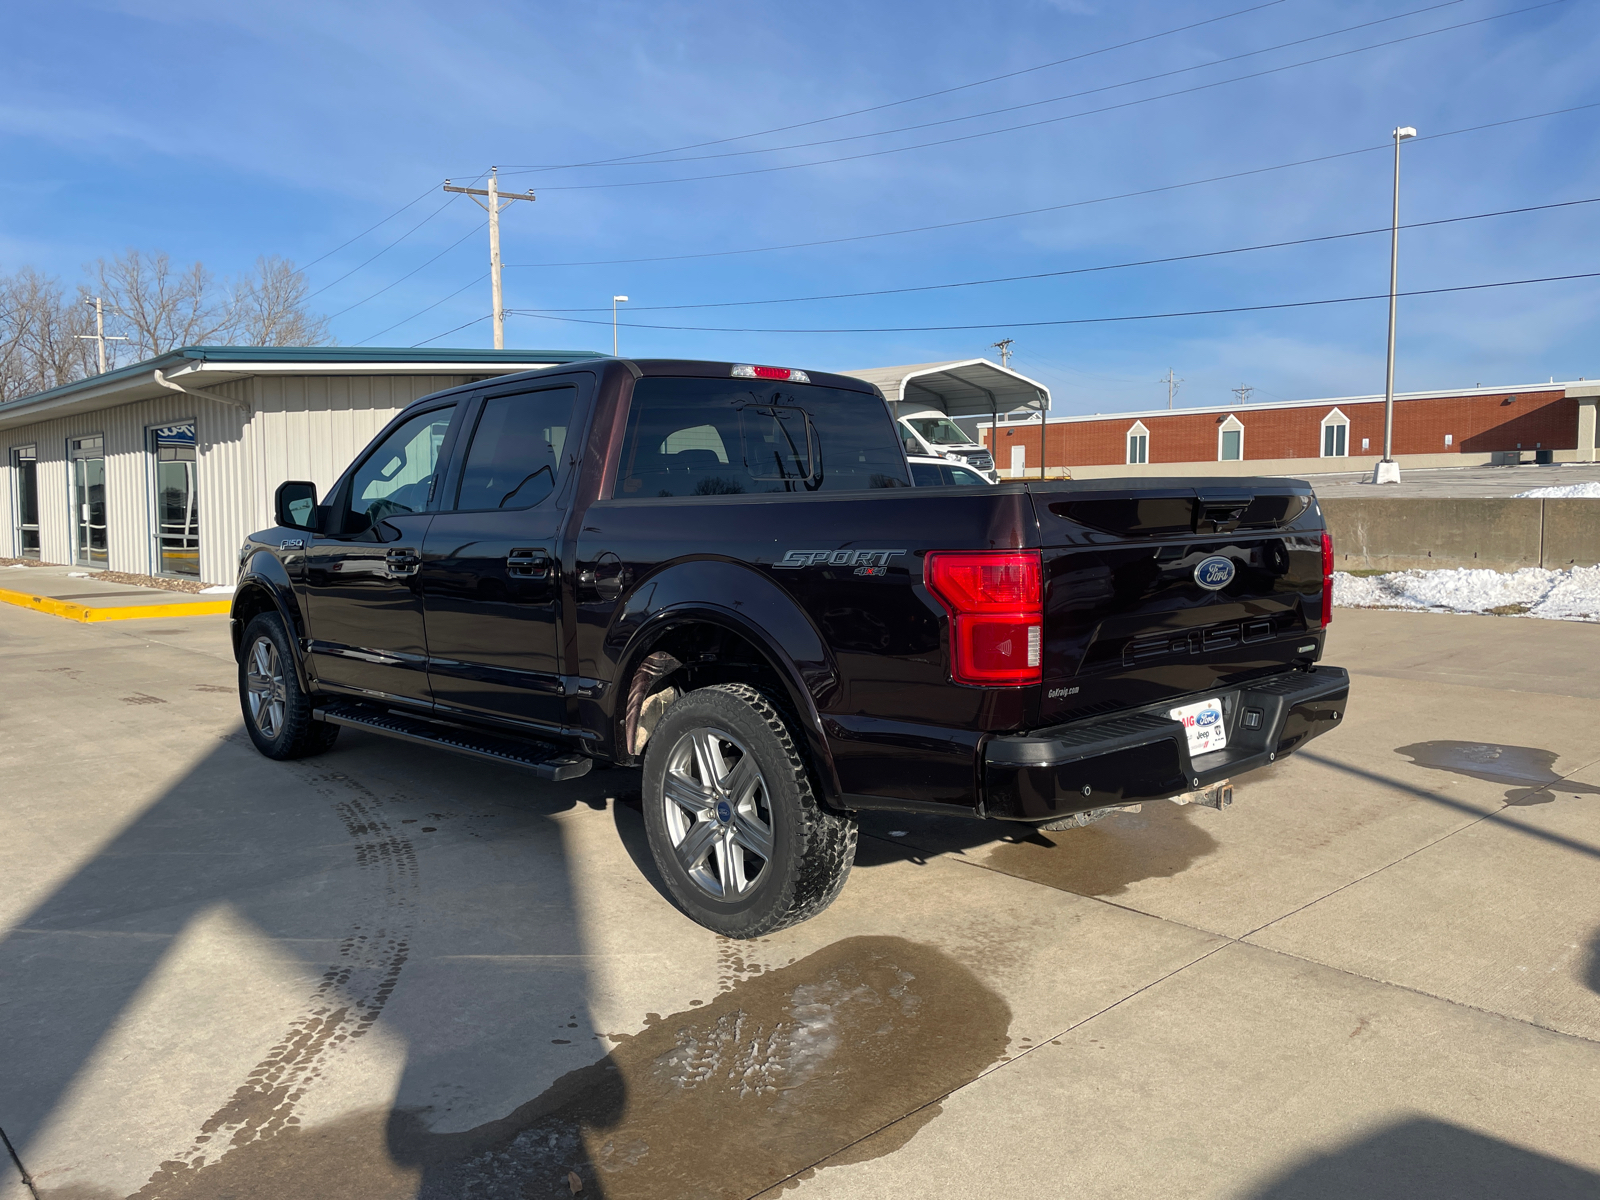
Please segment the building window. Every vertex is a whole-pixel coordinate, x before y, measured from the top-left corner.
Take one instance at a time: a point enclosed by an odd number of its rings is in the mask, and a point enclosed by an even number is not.
[[[78,565],[104,567],[108,566],[108,532],[106,494],[106,468],[103,435],[96,435],[69,439],[68,447],[71,470],[75,560]]]
[[[149,433],[151,451],[156,459],[153,479],[157,529],[156,554],[158,573],[199,579],[199,517],[196,478],[196,443],[194,422],[184,422],[151,429]]]
[[[1243,447],[1244,427],[1237,417],[1230,414],[1219,426],[1218,461],[1241,461],[1243,457]]]
[[[1348,419],[1340,410],[1335,409],[1322,419],[1322,457],[1344,457],[1348,455],[1349,427]],[[1363,450],[1367,449],[1367,440],[1363,439]]]
[[[1137,422],[1127,433],[1127,464],[1148,464],[1149,432],[1142,422]]]
[[[36,559],[41,558],[36,447],[31,445],[12,448],[11,459],[15,484],[15,501],[16,527],[14,535],[15,551],[18,557]]]

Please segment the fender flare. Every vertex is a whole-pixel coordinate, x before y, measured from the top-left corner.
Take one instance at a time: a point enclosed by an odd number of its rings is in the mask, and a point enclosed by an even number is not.
[[[247,619],[241,619],[238,615],[242,600],[254,595],[264,595],[283,621],[290,636],[293,664],[301,688],[309,693],[312,689],[304,659],[303,642],[306,635],[305,624],[293,586],[282,563],[270,550],[265,548],[255,551],[239,576],[230,616],[234,654],[237,662],[243,652],[242,639]]]
[[[606,637],[606,649],[617,665],[613,688],[612,736],[618,746],[626,714],[627,682],[661,636],[674,626],[695,623],[719,626],[751,643],[780,677],[799,721],[827,801],[838,806],[843,796],[817,704],[837,688],[841,674],[827,644],[807,613],[788,593],[755,569],[729,559],[703,558],[678,562],[642,580],[618,609]]]

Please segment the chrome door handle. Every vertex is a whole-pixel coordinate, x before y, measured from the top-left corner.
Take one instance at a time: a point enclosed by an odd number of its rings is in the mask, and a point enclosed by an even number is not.
[[[386,566],[389,574],[393,576],[408,576],[416,573],[420,565],[420,559],[413,551],[406,549],[389,550],[386,554]]]
[[[542,579],[548,575],[550,568],[550,557],[543,549],[512,549],[506,560],[506,568],[508,576],[519,578]]]

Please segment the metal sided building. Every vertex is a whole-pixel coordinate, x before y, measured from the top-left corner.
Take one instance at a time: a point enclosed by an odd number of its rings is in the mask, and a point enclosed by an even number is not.
[[[271,524],[270,502],[277,484],[287,479],[313,479],[323,492],[387,421],[410,402],[435,391],[516,372],[601,356],[587,351],[233,347],[181,348],[152,359],[0,405],[0,556],[218,583],[232,582],[238,546],[248,533]]]

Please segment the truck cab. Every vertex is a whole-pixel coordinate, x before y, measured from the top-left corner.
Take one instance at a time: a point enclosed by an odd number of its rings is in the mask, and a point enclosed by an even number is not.
[[[991,483],[999,482],[993,457],[988,449],[975,441],[943,412],[931,409],[900,416],[897,423],[897,429],[908,457],[929,457],[958,462],[980,473]]]

